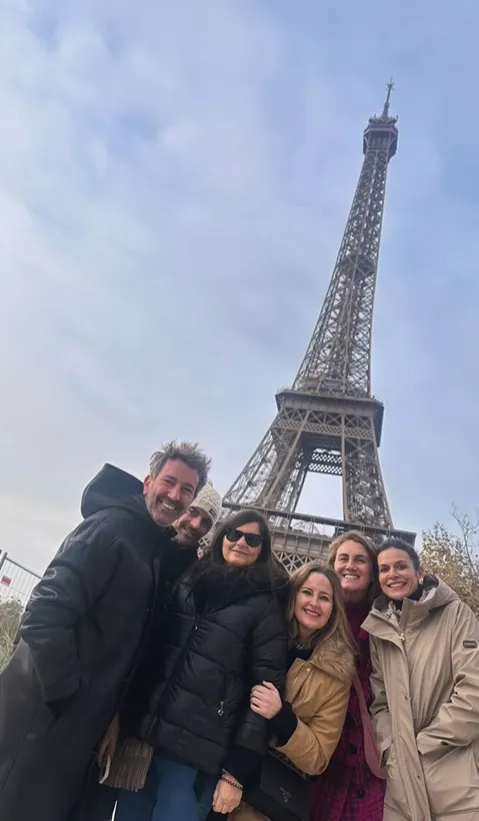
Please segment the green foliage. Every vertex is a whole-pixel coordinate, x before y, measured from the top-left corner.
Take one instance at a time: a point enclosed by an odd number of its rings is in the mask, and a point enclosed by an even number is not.
[[[9,599],[7,600],[0,600],[0,671],[6,666],[11,654],[13,644],[18,628],[23,611],[23,607],[20,601],[16,599]]]
[[[440,576],[458,594],[463,601],[469,605],[475,614],[479,617],[479,560],[477,551],[479,539],[479,515],[474,521],[467,514],[463,514],[455,510],[453,514],[457,524],[459,535],[455,535],[440,524],[436,524],[433,528],[423,533],[423,546],[421,557],[424,571]]]

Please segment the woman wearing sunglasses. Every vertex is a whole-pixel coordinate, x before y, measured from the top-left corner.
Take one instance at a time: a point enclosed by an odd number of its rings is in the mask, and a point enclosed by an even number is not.
[[[208,554],[193,566],[177,586],[163,624],[159,644],[149,655],[148,673],[152,680],[140,703],[140,714],[133,721],[130,713],[128,731],[136,738],[123,743],[113,763],[111,784],[129,788],[121,790],[115,821],[203,821],[210,810],[226,815],[239,806],[244,786],[255,774],[268,747],[269,721],[249,708],[250,686],[266,681],[272,682],[282,694],[284,689],[287,652],[284,600],[289,590],[289,578],[272,554],[270,533],[266,521],[256,511],[242,511],[219,525]]]

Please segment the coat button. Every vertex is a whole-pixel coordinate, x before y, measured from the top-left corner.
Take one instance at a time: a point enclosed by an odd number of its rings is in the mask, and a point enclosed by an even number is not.
[[[355,745],[351,744],[350,743],[349,748],[350,753],[354,755],[357,754],[357,748]]]
[[[365,796],[365,790],[362,788],[358,790],[357,795],[359,799],[363,799]]]

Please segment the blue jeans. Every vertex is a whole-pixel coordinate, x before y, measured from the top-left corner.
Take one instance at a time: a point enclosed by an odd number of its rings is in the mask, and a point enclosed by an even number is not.
[[[172,760],[162,753],[158,753],[153,758],[144,789],[137,792],[122,790],[119,797],[114,821],[204,821],[212,806],[212,800],[217,781],[215,777],[200,773],[196,769]]]

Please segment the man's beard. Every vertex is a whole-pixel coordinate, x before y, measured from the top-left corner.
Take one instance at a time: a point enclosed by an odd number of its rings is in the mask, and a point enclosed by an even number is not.
[[[145,498],[145,504],[152,519],[157,525],[166,527],[172,525],[175,520],[179,518],[183,511],[182,506],[171,501],[166,494],[147,494]]]
[[[183,547],[194,547],[198,545],[200,538],[198,534],[194,531],[182,526],[177,533],[176,540],[179,545]]]

